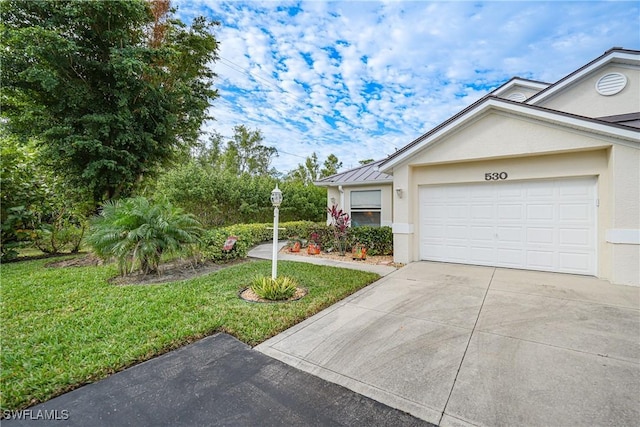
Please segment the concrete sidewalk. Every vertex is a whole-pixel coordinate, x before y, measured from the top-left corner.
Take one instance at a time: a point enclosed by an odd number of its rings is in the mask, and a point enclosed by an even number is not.
[[[444,426],[606,426],[637,426],[640,421],[640,288],[614,285],[592,277],[418,261],[408,265],[260,345],[256,349],[298,368],[436,424]]]
[[[254,350],[229,335],[217,334],[110,376],[104,380],[77,389],[22,412],[23,420],[2,420],[2,426],[68,426],[72,427],[143,426],[415,426],[429,426],[425,422],[341,387],[293,368]]]
[[[395,267],[380,265],[375,265],[356,262],[342,261],[337,261],[331,259],[299,256],[278,252],[278,260],[283,261],[288,261],[303,262],[307,263],[351,269],[376,273],[383,277],[397,270]],[[270,243],[257,246],[248,252],[249,257],[268,260],[272,260],[272,251],[273,245]],[[280,241],[278,245],[279,251],[286,245],[286,241]]]

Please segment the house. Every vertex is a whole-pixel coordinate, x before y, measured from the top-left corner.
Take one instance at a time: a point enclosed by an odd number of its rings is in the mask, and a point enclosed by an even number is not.
[[[392,190],[393,184],[393,177],[379,171],[379,167],[383,160],[379,160],[325,178],[315,182],[317,186],[327,187],[328,193],[328,207],[336,205],[351,215],[351,226],[365,225],[370,226],[392,226],[393,204]]]
[[[326,185],[334,179],[338,187],[329,186],[329,198],[334,197],[348,212],[353,210],[351,195],[370,188],[381,190],[380,212],[392,211],[395,261],[403,263],[425,260],[591,275],[606,279],[614,283],[640,286],[640,51],[614,48],[553,84],[514,78],[388,157],[376,163],[385,183],[368,182],[367,177],[348,179],[357,169],[325,179]],[[388,176],[392,177],[392,191],[387,188]],[[386,215],[380,224],[389,223]]]

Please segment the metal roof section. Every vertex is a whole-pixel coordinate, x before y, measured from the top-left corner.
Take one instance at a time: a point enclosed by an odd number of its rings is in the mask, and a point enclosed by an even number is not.
[[[359,167],[348,170],[344,172],[338,173],[314,182],[315,185],[325,187],[343,185],[365,185],[389,183],[393,183],[393,176],[380,172],[379,167],[384,159],[382,159]]]
[[[556,95],[575,82],[583,78],[598,69],[610,63],[614,63],[635,66],[640,66],[640,51],[620,48],[616,47],[608,50],[602,55],[575,71],[566,76],[547,88],[530,97],[526,102],[528,104],[538,104]]]
[[[599,117],[596,119],[603,121],[611,123],[615,123],[628,126],[640,128],[640,112],[631,113],[618,115]]]

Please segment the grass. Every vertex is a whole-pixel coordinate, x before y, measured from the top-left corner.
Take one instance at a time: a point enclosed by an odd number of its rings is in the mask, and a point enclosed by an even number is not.
[[[113,286],[106,281],[117,273],[115,266],[63,268],[44,268],[49,259],[0,265],[2,296],[0,303],[0,319],[2,330],[1,374],[2,410],[17,410],[46,400],[84,384],[98,380],[132,365],[216,332],[226,332],[253,346],[282,331],[372,282],[378,278],[377,274],[294,262],[279,262],[279,273],[293,278],[310,292],[297,302],[265,304],[249,303],[238,298],[238,292],[249,284],[256,275],[269,275],[271,266],[269,260],[240,264],[191,280],[160,285]]]

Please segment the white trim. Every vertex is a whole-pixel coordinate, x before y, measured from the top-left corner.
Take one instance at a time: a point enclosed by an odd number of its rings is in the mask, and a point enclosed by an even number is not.
[[[603,57],[599,60],[586,67],[560,83],[555,84],[547,90],[532,96],[526,103],[528,104],[535,105],[559,93],[570,85],[596,70],[608,64],[620,61],[624,64],[629,62],[637,64],[640,63],[640,55],[636,53],[613,51]]]
[[[451,133],[460,130],[461,126],[477,118],[491,110],[495,110],[509,112],[571,127],[593,133],[608,135],[633,142],[637,145],[640,138],[640,130],[623,129],[604,124],[597,123],[585,118],[567,116],[559,112],[539,110],[525,104],[516,104],[497,98],[489,98],[482,103],[462,116],[444,126],[431,135],[383,165],[380,169],[383,173],[390,173],[391,169],[426,148],[432,146],[436,142]]]
[[[389,179],[380,180],[364,181],[346,181],[324,182],[314,182],[313,184],[319,187],[335,187],[339,186],[352,187],[362,186],[379,185],[393,184],[393,179],[391,178]]]
[[[515,78],[501,86],[491,92],[491,95],[500,96],[506,92],[516,87],[520,87],[532,90],[541,91],[552,85],[550,83],[536,82],[522,79],[518,78]]]
[[[606,232],[606,241],[610,243],[619,244],[625,244],[640,245],[640,229],[608,229]]]
[[[414,232],[414,226],[413,224],[405,223],[393,223],[392,226],[392,232],[395,234],[413,234]]]

